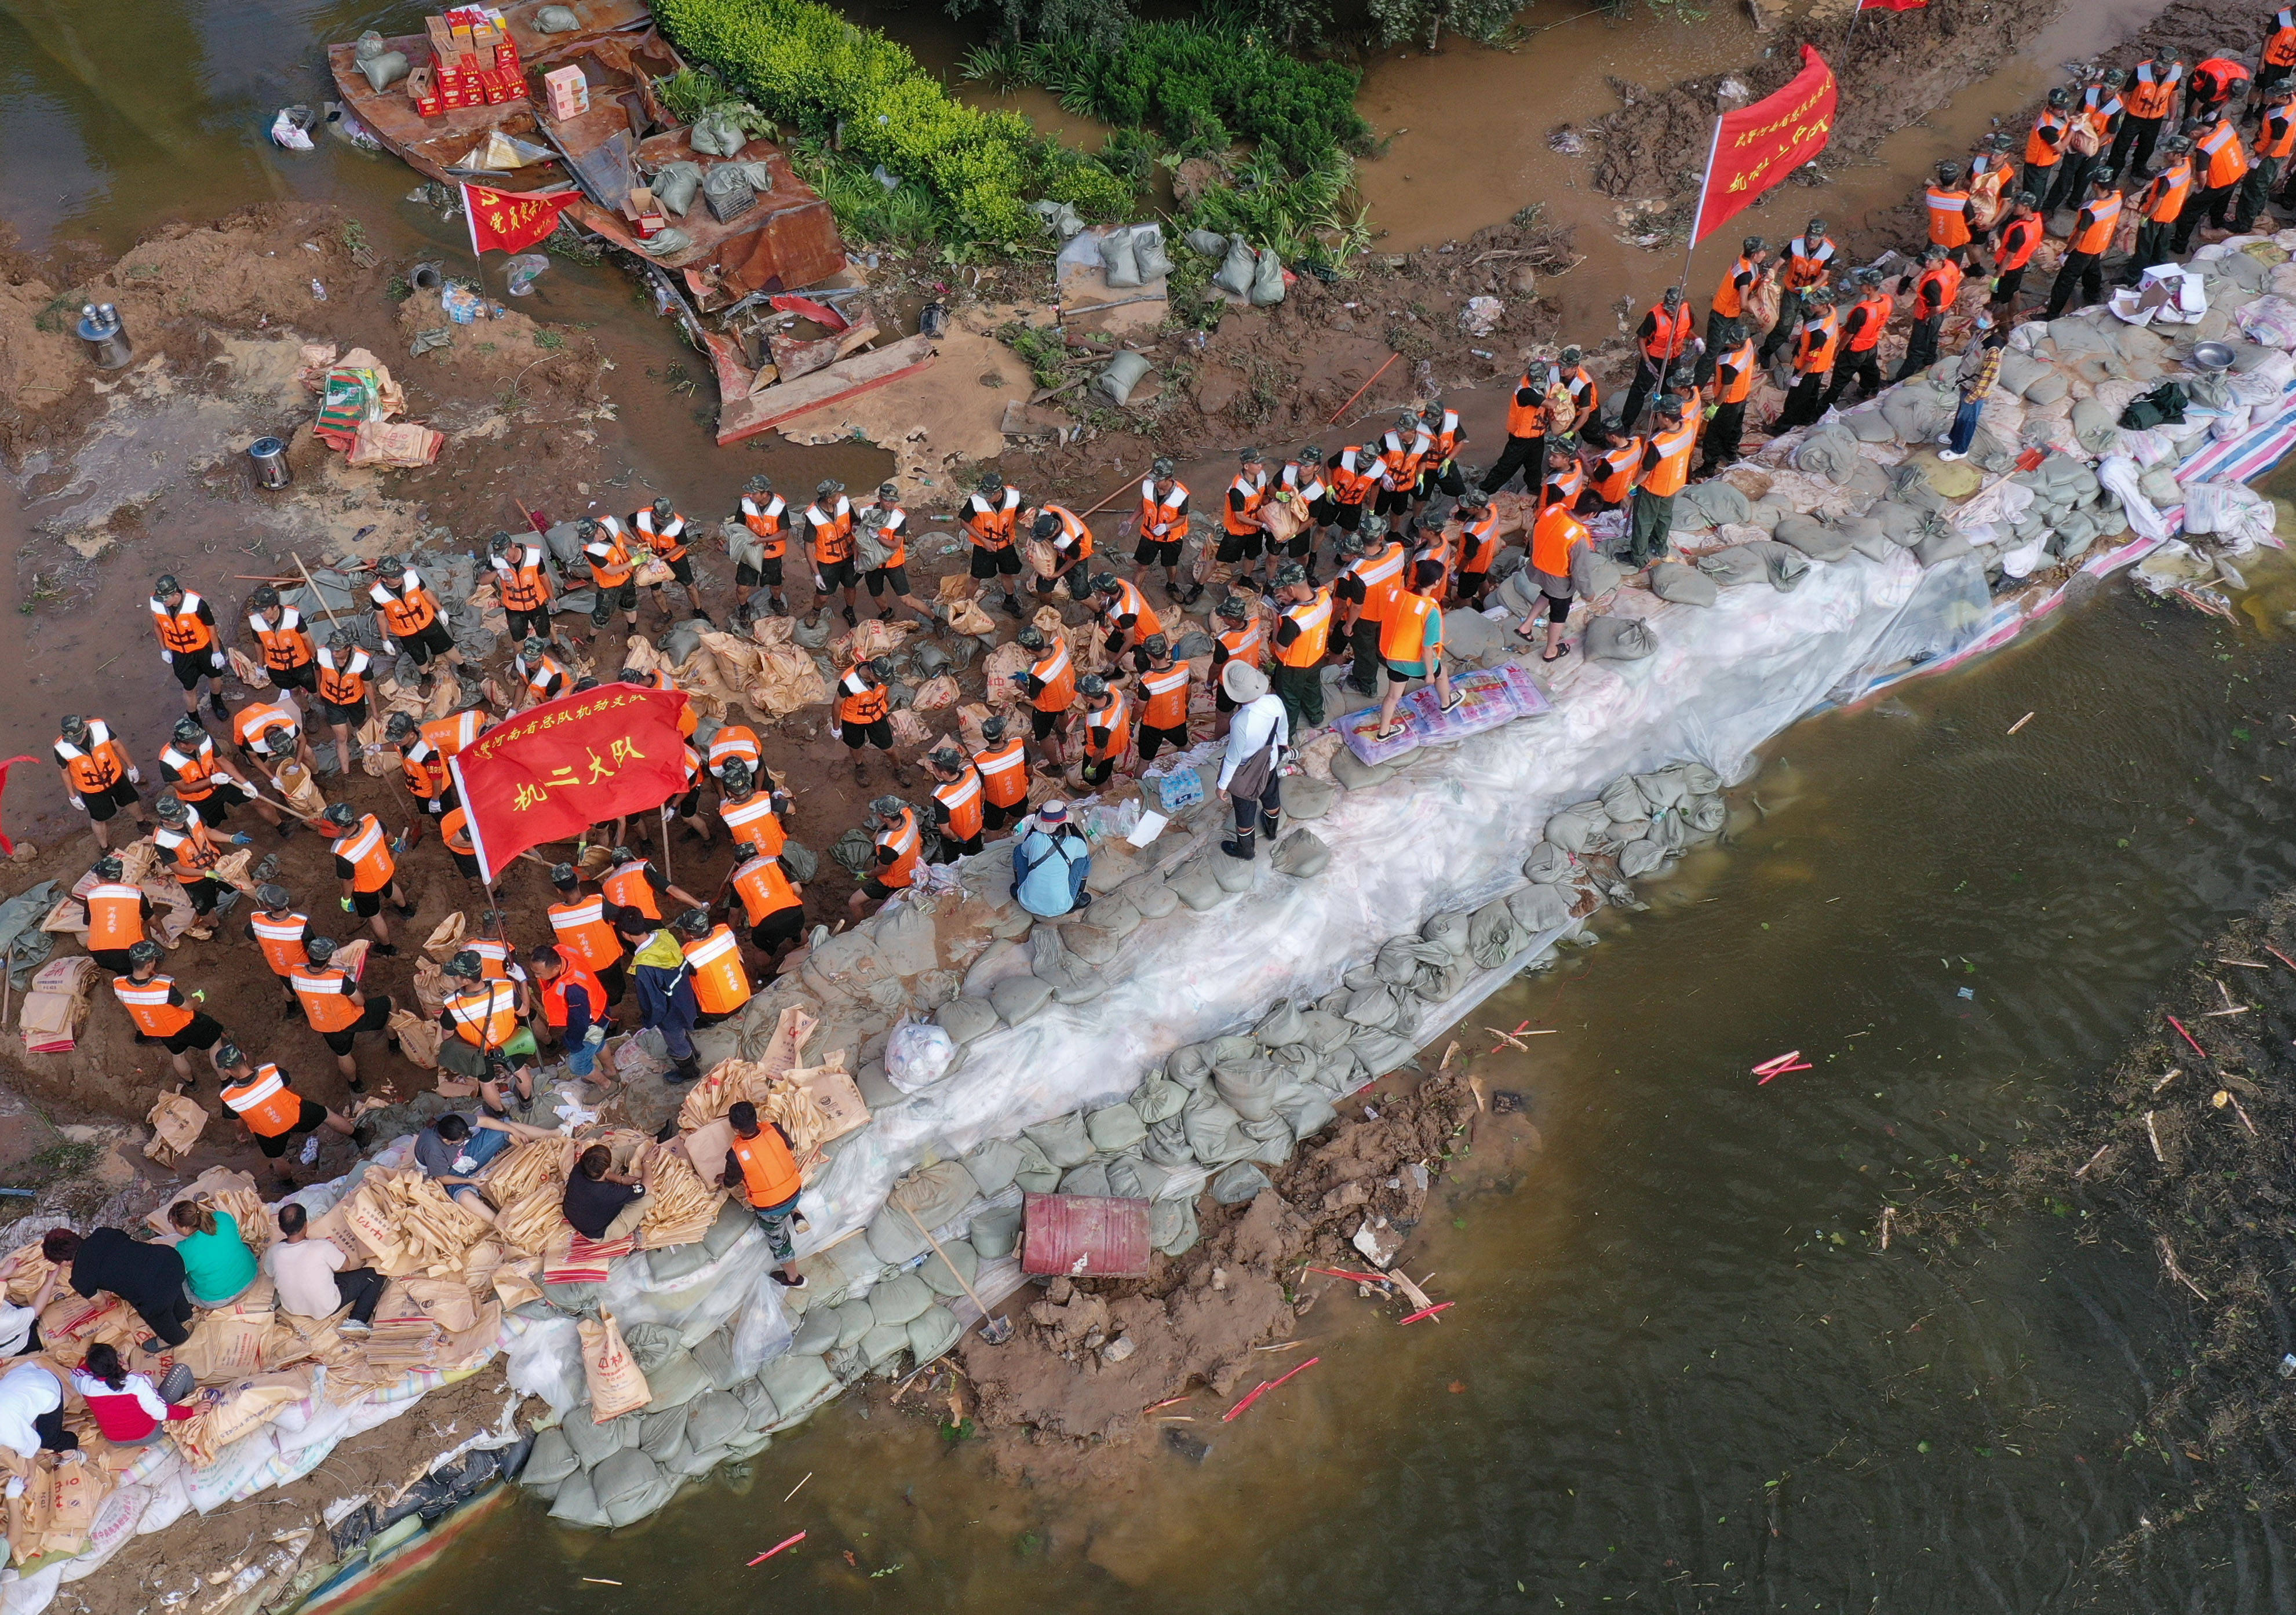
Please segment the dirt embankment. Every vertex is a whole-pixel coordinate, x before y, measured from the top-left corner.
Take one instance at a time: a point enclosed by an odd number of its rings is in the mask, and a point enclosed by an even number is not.
[[[1973,1164],[1916,1207],[1893,1215],[1899,1234],[1933,1244],[1984,1236],[1980,1221],[2004,1200],[2031,1212],[2084,1216],[2086,1237],[2153,1251],[2161,1291],[2181,1310],[2189,1339],[2181,1361],[2144,1377],[2153,1398],[2126,1447],[2171,1467],[2188,1501],[2094,1557],[2095,1570],[2111,1578],[2159,1554],[2150,1532],[2216,1509],[2284,1508],[2296,1496],[2286,1457],[2296,1440],[2296,1406],[2282,1376],[2284,1357],[2296,1348],[2284,1303],[2296,1271],[2296,891],[2286,892],[2206,944],[2114,1066],[2044,1140],[2017,1152],[2005,1178],[1980,1177]]]
[[[1075,1468],[1094,1468],[1160,1432],[1146,1410],[1200,1385],[1226,1398],[1249,1368],[1286,1359],[1255,1357],[1255,1348],[1285,1340],[1337,1279],[1303,1273],[1308,1265],[1364,1272],[1370,1264],[1349,1242],[1360,1225],[1380,1218],[1404,1235],[1423,1221],[1429,1195],[1474,1127],[1513,1126],[1529,1135],[1527,1122],[1479,1115],[1478,1098],[1464,1077],[1393,1078],[1353,1098],[1324,1137],[1269,1174],[1273,1185],[1245,1203],[1221,1208],[1208,1193],[1198,1202],[1202,1240],[1177,1260],[1158,1256],[1145,1280],[1059,1280],[1019,1292],[996,1309],[1014,1318],[1015,1338],[996,1348],[970,1334],[957,1353],[976,1403],[972,1416],[996,1440],[999,1468],[1041,1481]]]

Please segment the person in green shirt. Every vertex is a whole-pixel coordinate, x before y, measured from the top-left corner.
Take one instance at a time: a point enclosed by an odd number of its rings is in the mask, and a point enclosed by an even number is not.
[[[258,1262],[231,1214],[216,1210],[196,1201],[178,1201],[169,1210],[169,1222],[183,1236],[176,1248],[184,1266],[188,1292],[195,1303],[210,1308],[226,1305],[244,1291],[258,1275]]]

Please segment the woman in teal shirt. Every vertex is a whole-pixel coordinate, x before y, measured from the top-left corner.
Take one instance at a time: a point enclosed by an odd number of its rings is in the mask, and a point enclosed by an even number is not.
[[[184,1235],[176,1247],[184,1265],[188,1291],[194,1302],[203,1307],[218,1308],[234,1299],[251,1284],[258,1271],[257,1258],[241,1234],[234,1217],[194,1201],[184,1200],[170,1208],[169,1223]]]

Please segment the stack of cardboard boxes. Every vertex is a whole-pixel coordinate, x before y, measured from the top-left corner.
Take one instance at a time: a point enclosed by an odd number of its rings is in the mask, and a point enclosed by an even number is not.
[[[470,5],[424,19],[434,61],[413,70],[408,77],[409,92],[419,114],[427,118],[465,108],[504,103],[526,97],[527,86],[518,51],[498,9]]]

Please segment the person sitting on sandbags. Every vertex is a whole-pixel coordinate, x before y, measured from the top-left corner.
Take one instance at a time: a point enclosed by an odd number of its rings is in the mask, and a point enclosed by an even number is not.
[[[1065,801],[1048,799],[1024,825],[1013,849],[1011,894],[1029,914],[1046,919],[1058,918],[1089,906],[1093,898],[1085,889],[1090,868],[1089,843],[1083,833],[1070,820]]]

